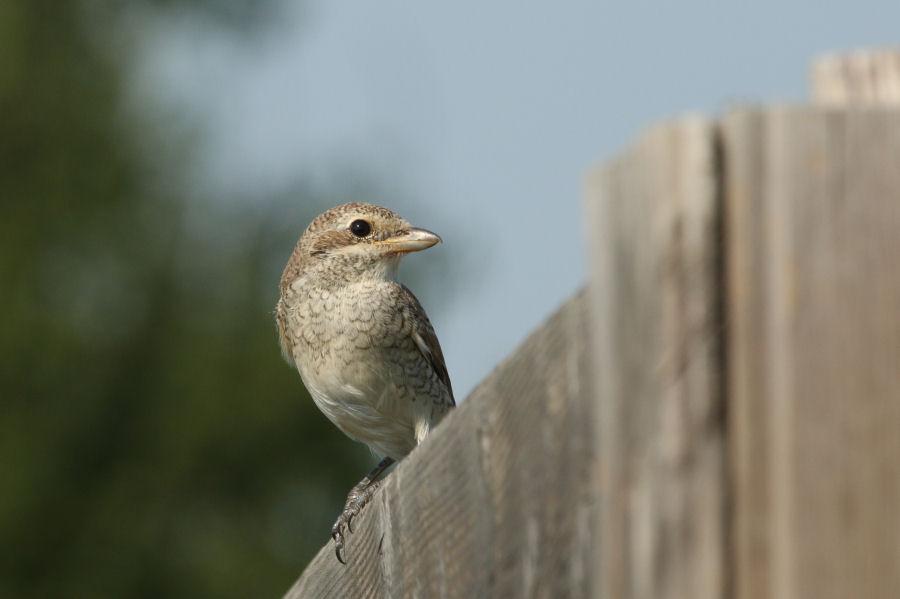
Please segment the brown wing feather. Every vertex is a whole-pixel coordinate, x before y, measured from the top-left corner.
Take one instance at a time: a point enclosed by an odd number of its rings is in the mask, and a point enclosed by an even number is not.
[[[414,339],[417,335],[416,344],[446,387],[450,397],[451,404],[455,406],[450,379],[440,345],[429,319],[418,300],[406,286],[400,285],[403,293],[408,300],[415,317]]]

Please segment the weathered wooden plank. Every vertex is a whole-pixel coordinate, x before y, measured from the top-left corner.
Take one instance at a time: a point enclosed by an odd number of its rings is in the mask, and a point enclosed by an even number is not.
[[[725,120],[722,147],[722,162],[727,201],[722,207],[725,221],[723,238],[726,252],[727,295],[725,312],[727,321],[727,346],[726,353],[729,474],[731,479],[730,508],[732,579],[738,597],[763,597],[762,590],[770,587],[770,560],[765,557],[768,536],[770,481],[761,471],[770,460],[769,402],[762,401],[764,384],[768,377],[768,364],[761,353],[752,351],[748,344],[737,340],[751,339],[762,329],[765,318],[762,286],[760,280],[766,238],[761,235],[763,214],[762,203],[765,159],[761,142],[761,114],[755,110],[731,113]],[[739,396],[755,399],[735,401],[731,395],[738,389]]]
[[[729,321],[728,361],[734,508],[735,592],[737,599],[796,598],[896,597],[900,584],[900,208],[900,110],[830,110],[800,107],[736,111],[725,118],[723,127],[726,191]]]
[[[592,480],[591,381],[587,352],[584,293],[573,298],[491,374],[433,433],[423,445],[401,462],[357,521],[347,547],[348,564],[344,567],[335,560],[332,545],[326,544],[288,594],[287,598],[361,597],[588,597],[591,581]]]
[[[811,70],[810,80],[812,97],[815,102],[830,106],[900,106],[900,49],[882,49],[840,53],[823,56],[815,62]]]
[[[712,124],[703,118],[689,118],[654,128],[629,151],[592,175],[588,188],[587,227],[591,258],[590,305],[597,380],[597,438],[601,487],[597,563],[600,579],[599,598],[720,598],[725,590],[725,486],[724,466],[719,293],[718,286],[717,154]]]

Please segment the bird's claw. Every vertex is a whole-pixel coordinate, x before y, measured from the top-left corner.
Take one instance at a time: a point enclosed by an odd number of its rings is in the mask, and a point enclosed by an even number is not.
[[[343,510],[333,526],[331,535],[335,545],[336,557],[341,564],[347,564],[342,554],[344,549],[345,539],[344,529],[349,534],[353,533],[352,522],[353,518],[359,514],[374,494],[380,483],[365,481],[365,484],[361,483],[355,486],[349,493]]]
[[[335,554],[338,561],[342,564],[346,564],[345,560],[342,556],[342,552],[344,545],[343,525],[341,524],[339,519],[332,529],[332,538],[335,544]]]

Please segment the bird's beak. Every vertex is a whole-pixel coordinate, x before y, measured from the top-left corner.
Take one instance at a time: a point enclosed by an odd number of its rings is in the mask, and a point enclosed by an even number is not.
[[[436,234],[427,230],[418,228],[409,228],[401,233],[379,241],[375,241],[373,245],[389,246],[392,252],[403,253],[418,251],[426,249],[442,241],[440,237]]]

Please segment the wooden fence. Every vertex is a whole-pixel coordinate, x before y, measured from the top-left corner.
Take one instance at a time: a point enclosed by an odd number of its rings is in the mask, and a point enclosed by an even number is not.
[[[505,361],[393,473],[355,524],[343,566],[326,543],[286,597],[521,597],[831,599],[900,597],[900,52],[829,56],[813,68],[813,105],[735,108],[716,120],[696,115],[653,127],[624,154],[592,173],[587,184],[585,233],[590,241],[590,282]]]

